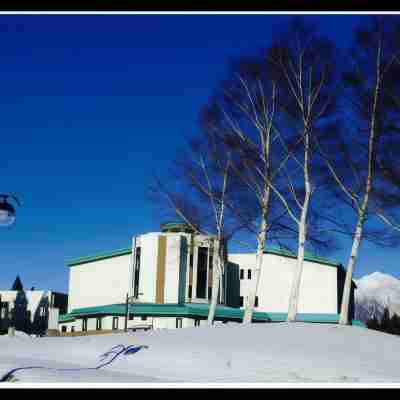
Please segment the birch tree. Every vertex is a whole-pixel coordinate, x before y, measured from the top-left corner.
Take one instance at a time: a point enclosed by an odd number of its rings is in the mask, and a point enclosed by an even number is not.
[[[292,49],[286,44],[276,43],[261,57],[255,56],[241,59],[234,67],[231,77],[221,85],[207,111],[213,115],[211,126],[215,134],[232,151],[232,172],[248,191],[248,196],[243,204],[243,208],[253,207],[256,211],[252,224],[247,225],[249,232],[255,235],[257,245],[256,249],[254,277],[249,298],[245,300],[244,324],[251,322],[262,269],[266,243],[281,242],[284,238],[290,241],[299,236],[302,242],[299,259],[304,260],[304,247],[307,212],[312,190],[309,177],[309,164],[308,159],[311,155],[310,132],[321,130],[320,122],[330,110],[331,100],[326,94],[332,86],[330,71],[324,68],[331,59],[325,64],[316,59],[316,50],[325,53],[332,54],[331,48],[325,42],[319,41],[311,53],[306,55],[304,50],[300,57],[300,69],[294,70],[293,60],[289,59]],[[325,238],[315,235],[309,239],[315,244],[326,244]],[[297,175],[299,170],[303,172],[303,186],[299,187]],[[300,149],[305,149],[305,165],[299,158]],[[305,184],[305,202],[301,204],[300,197]],[[300,110],[293,100],[302,101]],[[297,207],[304,209],[299,217]],[[306,65],[311,65],[305,78]],[[296,283],[300,281],[301,270],[296,279]],[[307,55],[309,64],[305,60]]]
[[[247,191],[247,196],[242,203],[242,210],[252,208],[257,213],[244,224],[250,233],[254,234],[256,238],[256,244],[255,265],[252,283],[252,289],[246,301],[243,319],[244,325],[251,322],[262,268],[264,251],[268,233],[276,232],[291,232],[282,222],[286,213],[273,197],[269,183],[277,173],[276,169],[283,166],[286,161],[273,139],[273,123],[275,116],[277,101],[276,84],[267,78],[266,62],[256,56],[252,58],[241,58],[234,67],[229,79],[222,83],[218,89],[217,93],[204,111],[208,117],[208,125],[220,142],[224,144],[231,154],[231,169],[237,180]],[[273,146],[277,147],[273,153]]]
[[[228,241],[240,227],[239,218],[233,219],[232,214],[236,208],[233,196],[230,196],[232,189],[231,157],[229,153],[221,150],[212,136],[204,134],[200,140],[192,140],[187,149],[180,152],[180,156],[174,161],[175,179],[180,183],[179,188],[171,188],[168,181],[169,188],[158,180],[156,190],[163,198],[172,212],[191,227],[195,233],[211,236],[210,249],[213,249],[212,282],[211,298],[208,316],[208,324],[213,325],[219,296],[222,285],[222,277],[226,268],[227,257],[226,250]],[[238,211],[238,215],[244,214]]]
[[[349,314],[352,280],[363,240],[367,239],[383,245],[393,245],[399,239],[386,229],[380,230],[376,228],[378,220],[394,227],[399,226],[388,216],[388,212],[399,207],[399,196],[393,196],[393,189],[385,176],[384,160],[388,141],[392,146],[399,145],[399,104],[400,86],[398,82],[400,75],[398,60],[400,48],[398,42],[400,30],[388,20],[374,18],[357,30],[354,47],[350,51],[352,64],[343,75],[344,88],[343,97],[346,110],[343,114],[344,124],[342,133],[332,142],[322,146],[320,142],[316,143],[336,188],[341,194],[342,202],[348,206],[355,221],[351,229],[351,250],[349,255],[341,305],[339,323],[343,325],[351,323]],[[368,221],[372,228],[367,227]],[[386,173],[391,169],[387,168]]]
[[[273,191],[283,204],[289,216],[297,226],[298,235],[297,261],[290,294],[287,321],[291,322],[296,320],[304,261],[310,215],[310,205],[312,197],[318,186],[317,176],[321,171],[314,166],[320,160],[316,160],[313,138],[325,134],[328,125],[326,121],[334,118],[335,102],[335,75],[332,68],[335,52],[333,44],[317,35],[314,30],[297,21],[289,31],[287,40],[278,40],[271,48],[268,54],[268,58],[272,73],[276,78],[281,95],[281,107],[285,115],[284,123],[274,129],[280,141],[290,158],[291,164],[285,166],[283,178],[288,186],[290,200],[270,180],[269,185]],[[301,183],[302,190],[296,190],[296,181]]]

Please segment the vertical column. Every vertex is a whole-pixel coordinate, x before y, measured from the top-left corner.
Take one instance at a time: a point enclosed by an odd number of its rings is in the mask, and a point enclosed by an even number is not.
[[[157,266],[156,290],[156,304],[164,304],[165,275],[166,251],[166,239],[167,239],[165,235],[160,235],[158,238]]]

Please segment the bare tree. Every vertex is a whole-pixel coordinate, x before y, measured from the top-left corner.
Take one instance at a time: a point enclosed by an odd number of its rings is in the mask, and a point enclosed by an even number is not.
[[[229,152],[223,152],[218,144],[211,135],[204,134],[201,138],[194,138],[189,145],[189,150],[181,151],[174,164],[174,173],[176,181],[180,183],[180,187],[171,189],[170,181],[166,186],[157,178],[156,187],[152,190],[167,203],[170,211],[188,224],[194,232],[208,235],[213,244],[210,248],[213,252],[212,261],[212,282],[211,299],[208,317],[208,324],[212,325],[214,321],[218,300],[222,286],[222,277],[225,272],[227,257],[226,250],[228,241],[240,227],[240,222],[237,217],[234,221],[232,216],[236,209],[234,198],[231,196],[233,183],[231,168],[231,157]]]
[[[318,36],[313,28],[303,24],[300,20],[296,20],[290,28],[286,39],[276,41],[270,49],[267,56],[271,70],[271,74],[276,77],[277,87],[280,92],[280,105],[284,115],[283,122],[274,126],[274,130],[291,161],[284,167],[282,177],[289,189],[288,193],[291,200],[275,186],[273,182],[269,182],[269,186],[281,201],[290,217],[297,226],[298,234],[297,262],[290,295],[287,321],[295,321],[298,307],[300,289],[310,217],[311,197],[318,187],[318,175],[325,173],[318,166],[319,160],[315,153],[314,138],[325,134],[329,125],[327,121],[334,118],[335,110],[335,97],[336,91],[334,87],[336,82],[332,67],[334,61],[335,49],[331,42]],[[299,181],[302,189],[296,189]]]
[[[349,207],[356,222],[350,229],[352,240],[351,252],[348,261],[339,321],[340,324],[349,324],[349,309],[352,280],[362,241],[367,239],[382,245],[392,245],[398,243],[398,237],[385,229],[377,229],[376,224],[378,219],[395,228],[400,226],[388,215],[399,207],[400,196],[394,193],[388,176],[395,171],[385,163],[388,144],[399,147],[399,111],[400,87],[399,83],[400,73],[398,56],[400,55],[398,43],[400,31],[397,26],[386,20],[374,18],[357,30],[355,44],[351,51],[353,65],[342,75],[345,88],[343,95],[346,109],[343,113],[344,127],[333,142],[327,143],[323,146],[315,141],[329,171],[331,179],[341,195],[336,197]],[[366,227],[366,222],[370,222],[371,228]]]
[[[239,184],[247,191],[247,195],[242,199],[241,210],[255,210],[256,214],[252,215],[248,213],[242,218],[243,226],[256,236],[257,247],[256,251],[253,287],[245,303],[243,323],[251,323],[260,278],[264,251],[268,233],[279,232],[293,233],[281,222],[287,212],[273,198],[269,182],[274,180],[278,169],[283,167],[287,159],[283,155],[279,144],[273,141],[273,125],[276,109],[276,86],[274,82],[268,79],[265,62],[256,56],[252,58],[242,58],[234,65],[230,78],[221,84],[211,102],[203,110],[208,129],[231,154],[231,169]]]
[[[290,32],[297,34],[296,47],[289,45],[292,35],[286,42],[276,41],[262,56],[244,57],[234,66],[231,78],[223,83],[206,111],[209,128],[230,149],[232,156],[232,170],[242,185],[248,189],[248,195],[242,208],[252,207],[258,212],[251,220],[255,224],[245,224],[249,231],[255,235],[257,244],[253,287],[246,302],[243,323],[251,322],[254,305],[260,279],[266,242],[282,242],[284,238],[290,241],[298,236],[298,266],[292,292],[290,320],[295,319],[303,260],[310,198],[313,190],[310,179],[310,164],[313,151],[310,136],[324,132],[324,120],[331,111],[334,104],[332,73],[330,67],[334,51],[330,43],[314,37],[302,46],[301,40],[310,33],[301,31],[302,26],[294,26]],[[309,239],[315,246],[328,244],[326,237],[318,232]],[[312,225],[316,226],[314,217]]]

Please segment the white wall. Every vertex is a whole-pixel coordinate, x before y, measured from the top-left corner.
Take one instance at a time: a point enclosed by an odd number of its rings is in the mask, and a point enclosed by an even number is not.
[[[305,261],[303,271],[302,281],[300,286],[299,313],[337,313],[337,271],[336,267]],[[294,271],[296,264],[296,259],[270,254],[264,254],[263,263],[259,287],[257,294],[259,298],[259,306],[256,310],[268,312],[287,312],[291,287]],[[244,280],[240,280],[241,291],[240,295],[245,298],[251,286],[251,282],[247,280],[247,269],[251,268],[254,270],[255,262],[255,254],[230,254],[228,257],[229,261],[233,262],[245,269]],[[252,273],[252,281],[254,278],[254,271]]]
[[[166,252],[165,277],[164,302],[167,303],[178,303],[179,287],[179,271],[180,267],[181,245],[181,239],[180,235],[167,234]],[[185,279],[184,277],[181,278]]]
[[[157,317],[159,318],[154,318],[153,323],[154,330],[155,329],[176,329],[176,317]]]
[[[76,308],[98,306],[125,302],[126,294],[129,290],[130,266],[130,255],[128,254],[82,264],[70,267],[69,299],[68,302],[68,312]]]
[[[144,302],[149,302],[154,303],[156,298],[156,285],[157,267],[158,245],[158,239],[159,233],[149,233],[151,234],[141,235],[140,238],[141,256],[140,265],[139,288],[139,301]]]

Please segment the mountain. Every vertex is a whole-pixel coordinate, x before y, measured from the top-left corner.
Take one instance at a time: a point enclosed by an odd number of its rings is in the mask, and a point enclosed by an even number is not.
[[[364,322],[367,321],[375,316],[380,320],[383,314],[384,307],[388,307],[391,317],[394,313],[400,316],[400,280],[391,275],[379,272],[375,272],[360,279],[355,281],[357,288],[355,291],[355,318]]]

